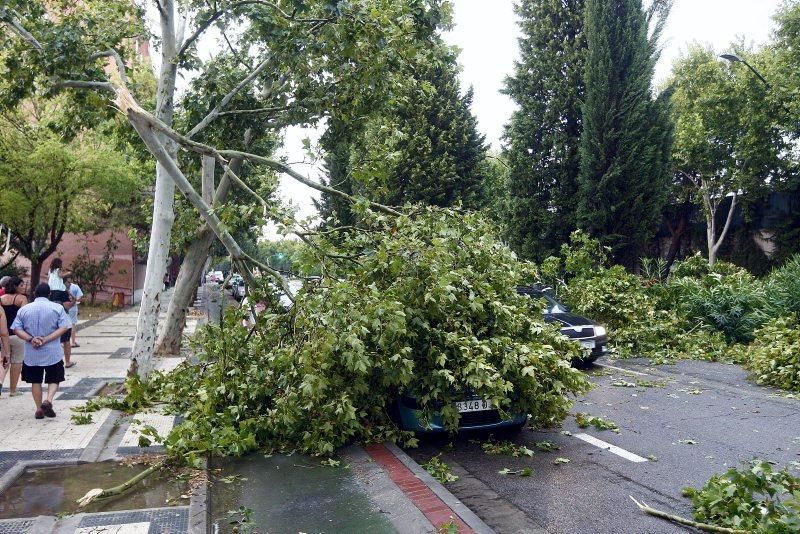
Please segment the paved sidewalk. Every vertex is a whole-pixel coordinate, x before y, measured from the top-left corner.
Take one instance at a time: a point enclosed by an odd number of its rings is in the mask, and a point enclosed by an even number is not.
[[[7,378],[0,399],[0,412],[3,424],[0,434],[0,492],[5,491],[22,473],[26,467],[69,464],[102,460],[144,451],[138,445],[138,421],[155,426],[163,435],[170,431],[174,423],[174,417],[157,414],[137,414],[130,418],[120,419],[120,414],[107,409],[92,413],[92,423],[79,425],[72,421],[72,407],[79,406],[98,394],[108,383],[123,382],[128,374],[130,350],[136,330],[138,307],[130,307],[97,321],[79,321],[77,340],[81,347],[73,348],[72,359],[77,364],[66,370],[66,381],[62,383],[53,403],[58,417],[36,420],[29,386],[22,382],[18,388],[19,395],[10,398]],[[188,506],[123,512],[83,514],[57,520],[54,516],[0,521],[0,533],[76,532],[188,532]],[[155,369],[172,369],[181,362],[182,358],[156,358]],[[199,317],[187,317],[187,334],[195,331]],[[167,291],[162,297],[165,310],[169,295]]]

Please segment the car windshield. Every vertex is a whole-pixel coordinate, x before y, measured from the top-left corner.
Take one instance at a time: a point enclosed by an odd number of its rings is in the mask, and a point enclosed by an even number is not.
[[[567,307],[552,296],[545,292],[537,292],[530,296],[535,298],[539,298],[544,300],[546,304],[546,307],[543,313],[554,314],[567,313],[568,311]]]

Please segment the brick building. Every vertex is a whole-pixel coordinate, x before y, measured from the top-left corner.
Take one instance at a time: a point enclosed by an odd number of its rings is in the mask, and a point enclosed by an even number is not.
[[[144,260],[137,257],[134,245],[124,230],[108,230],[95,234],[77,234],[69,233],[65,234],[56,251],[43,265],[41,281],[47,281],[47,271],[51,260],[58,257],[62,259],[65,268],[69,269],[75,258],[84,252],[84,246],[88,251],[89,257],[97,262],[104,257],[106,244],[109,239],[115,239],[118,243],[103,291],[97,294],[97,302],[111,302],[114,293],[123,293],[125,305],[137,304],[141,297],[145,271]],[[30,262],[26,259],[20,257],[14,262],[17,266],[25,270],[27,274],[23,277],[27,282],[30,271]],[[89,298],[88,292],[83,288],[86,293],[85,301]],[[4,263],[0,258],[0,264]]]

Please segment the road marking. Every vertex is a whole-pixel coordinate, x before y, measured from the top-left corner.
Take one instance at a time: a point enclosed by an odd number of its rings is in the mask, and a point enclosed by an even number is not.
[[[647,462],[648,460],[626,450],[603,441],[585,433],[577,434],[573,436],[590,444],[613,453],[632,462],[636,463]]]
[[[595,362],[595,366],[596,365],[610,369],[616,370],[622,372],[640,376],[651,376],[646,373],[631,370],[606,364],[600,363]]]

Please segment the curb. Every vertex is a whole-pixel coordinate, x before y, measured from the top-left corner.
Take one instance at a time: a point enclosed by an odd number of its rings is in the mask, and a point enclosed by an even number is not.
[[[190,492],[190,498],[188,514],[188,534],[208,534],[208,513],[210,506],[210,496],[208,492],[208,478],[206,481]],[[208,474],[208,464],[207,460],[203,460],[203,470]]]
[[[402,450],[392,443],[387,443],[366,447],[367,451],[381,466],[395,483],[432,523],[435,529],[452,517],[459,525],[461,533],[494,534],[494,531],[473,512]]]
[[[368,452],[361,445],[351,445],[340,451],[341,456],[349,465],[350,470],[355,479],[377,508],[393,525],[398,534],[418,534],[435,532],[434,526],[422,512],[394,481],[390,477],[378,462],[374,461]]]

